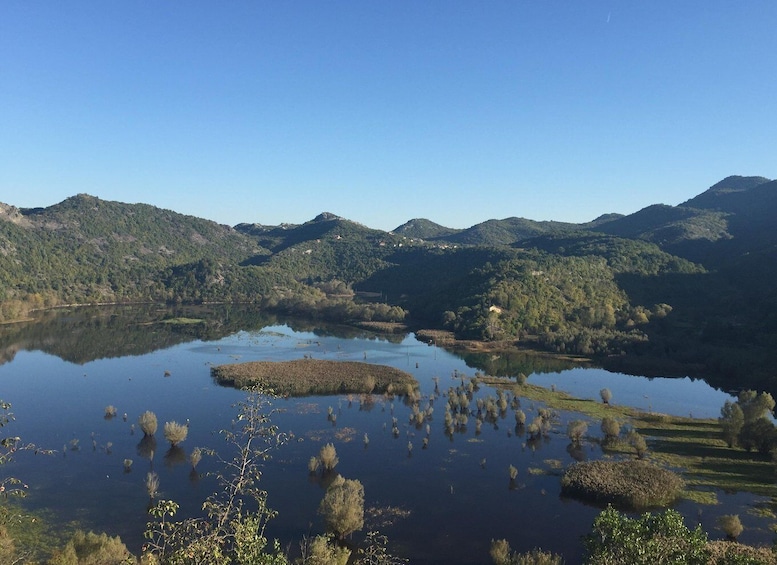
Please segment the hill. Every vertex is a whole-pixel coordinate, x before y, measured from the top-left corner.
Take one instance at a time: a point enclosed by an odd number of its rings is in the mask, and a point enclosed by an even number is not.
[[[273,226],[246,223],[230,227],[146,205],[104,201],[82,193],[48,208],[20,209],[8,204],[0,205],[0,320],[17,319],[30,309],[69,303],[141,302],[234,302],[258,304],[262,309],[339,321],[406,321],[416,328],[448,329],[460,337],[523,343],[559,352],[587,355],[617,369],[720,378],[721,387],[737,388],[743,378],[752,386],[777,390],[770,368],[777,362],[777,292],[771,283],[777,275],[777,234],[771,224],[777,212],[777,182],[760,177],[729,177],[679,206],[657,204],[626,216],[607,214],[585,224],[534,221],[516,217],[483,222],[463,230],[450,229],[425,219],[411,220],[389,233],[325,212],[305,223]]]
[[[461,232],[462,230],[444,227],[427,219],[412,219],[393,230],[392,233],[413,239],[432,240],[444,240]]]

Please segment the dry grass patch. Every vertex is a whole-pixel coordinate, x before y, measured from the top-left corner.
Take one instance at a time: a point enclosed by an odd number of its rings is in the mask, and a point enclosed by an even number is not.
[[[684,489],[684,481],[678,474],[644,461],[627,460],[623,461],[611,461],[599,460],[573,464],[565,472],[561,481],[563,495],[587,500],[600,504],[610,503],[622,509],[641,509],[666,506],[675,501]]]
[[[283,362],[265,362],[259,361],[215,366],[210,371],[219,384],[242,388],[258,385],[266,389],[271,389],[277,394],[287,396],[298,396],[361,393],[383,393],[391,391],[405,392],[409,386],[415,389],[419,386],[417,380],[410,374],[392,367],[358,362],[303,359]]]

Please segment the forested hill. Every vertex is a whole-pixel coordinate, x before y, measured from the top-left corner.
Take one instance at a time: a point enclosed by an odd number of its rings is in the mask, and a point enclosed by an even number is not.
[[[777,379],[771,369],[777,362],[777,293],[771,283],[777,274],[777,234],[772,221],[777,213],[777,183],[761,177],[729,177],[679,206],[655,205],[626,216],[607,214],[585,224],[534,221],[517,217],[487,221],[465,229],[450,229],[425,219],[413,219],[392,232],[379,231],[327,212],[300,225],[238,224],[235,228],[143,204],[123,204],[80,194],[48,208],[22,209],[0,204],[0,320],[22,318],[30,309],[64,304],[152,301],[177,302],[251,302],[267,309],[344,321],[405,321],[414,326],[447,329],[464,338],[516,341],[560,352],[594,356],[601,362],[627,370],[712,376],[734,389],[746,378],[748,386],[777,390]]]

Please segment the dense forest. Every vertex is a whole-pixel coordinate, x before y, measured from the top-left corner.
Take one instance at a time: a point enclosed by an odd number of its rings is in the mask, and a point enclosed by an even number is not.
[[[729,177],[679,206],[653,205],[630,215],[606,214],[588,223],[537,222],[522,218],[493,219],[464,230],[444,227],[425,219],[414,219],[387,233],[326,213],[300,225],[266,226],[246,223],[231,227],[143,204],[123,204],[80,194],[48,208],[21,209],[0,203],[0,322],[24,318],[30,311],[62,305],[138,302],[193,303],[250,303],[271,311],[342,321],[404,322],[411,328],[445,329],[460,338],[500,342],[595,358],[598,363],[627,372],[701,376],[727,389],[755,388],[777,392],[777,291],[772,283],[777,270],[777,235],[772,220],[777,212],[777,182],[761,177]]]

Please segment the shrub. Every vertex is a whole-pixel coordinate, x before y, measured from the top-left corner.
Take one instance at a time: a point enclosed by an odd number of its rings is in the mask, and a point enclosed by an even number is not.
[[[62,550],[55,551],[49,561],[49,565],[71,565],[126,564],[137,563],[136,559],[132,556],[125,545],[118,536],[112,538],[103,533],[98,535],[92,532],[86,533],[78,529]]]
[[[364,524],[364,488],[360,481],[345,478],[338,476],[332,482],[328,488],[319,506],[318,512],[324,517],[328,531],[341,539],[362,528]]]
[[[512,465],[513,464],[509,465],[508,470],[509,476],[511,480],[515,480],[517,477],[518,473],[518,469],[514,466]]]
[[[647,451],[647,445],[646,441],[643,436],[633,429],[629,434],[629,444],[633,447],[638,458],[642,459]]]
[[[318,457],[314,456],[311,456],[308,463],[308,469],[309,473],[314,474],[318,469],[320,465],[320,461]]]
[[[680,476],[673,472],[643,461],[632,460],[628,461],[609,461],[599,460],[573,464],[565,472],[561,480],[562,494],[599,503],[611,503],[626,509],[640,509],[668,505],[678,497],[684,487],[684,482]]]
[[[620,424],[612,417],[607,416],[602,419],[601,426],[602,433],[604,434],[604,444],[610,445],[616,441],[620,433]]]
[[[153,436],[157,429],[158,424],[156,415],[150,411],[145,411],[139,418],[138,423],[145,436]]]
[[[152,499],[156,497],[158,493],[159,483],[159,479],[157,474],[153,471],[148,473],[145,480],[145,484],[148,495]]]
[[[332,544],[327,536],[319,535],[314,538],[307,543],[302,545],[303,557],[302,562],[306,565],[346,565],[350,556],[351,552],[348,548],[339,546]]]
[[[591,533],[585,537],[584,543],[588,556],[586,563],[590,565],[653,565],[657,563],[704,565],[708,563],[707,537],[699,525],[695,530],[689,530],[684,524],[682,516],[672,509],[655,515],[647,513],[638,518],[628,518],[609,506],[594,521]]]
[[[600,395],[602,400],[604,404],[609,404],[612,397],[612,395],[611,391],[607,388],[604,388],[600,390]]]
[[[329,471],[333,470],[339,461],[334,444],[328,443],[323,446],[320,451],[319,458],[324,471]]]
[[[109,405],[105,407],[105,418],[107,419],[111,419],[117,415],[117,411],[116,407],[112,405]]]
[[[174,421],[166,422],[164,426],[164,433],[165,437],[173,447],[184,441],[188,435],[188,427],[184,424],[180,424]]]
[[[587,431],[587,423],[582,420],[575,420],[568,423],[567,432],[569,439],[575,444],[579,444]]]
[[[738,515],[723,515],[718,518],[718,524],[720,528],[726,535],[728,539],[735,541],[744,529]]]
[[[192,469],[196,469],[197,466],[201,460],[202,456],[202,451],[199,447],[195,447],[192,451],[189,457],[189,461],[192,467]]]
[[[561,556],[537,549],[524,553],[516,553],[512,551],[508,541],[504,539],[491,540],[490,555],[494,565],[560,565],[564,562]]]

